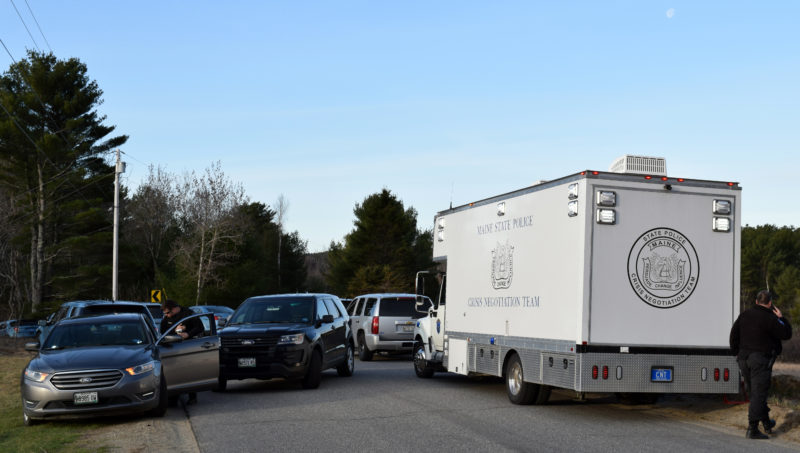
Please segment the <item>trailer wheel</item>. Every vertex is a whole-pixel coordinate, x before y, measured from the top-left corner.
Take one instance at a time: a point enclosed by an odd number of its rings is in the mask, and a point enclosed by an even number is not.
[[[424,345],[421,341],[415,341],[414,348],[414,358],[413,356],[415,374],[420,378],[431,378],[434,373],[434,369],[425,358]]]
[[[523,367],[519,356],[514,352],[509,358],[506,364],[505,370],[506,386],[508,397],[512,403],[522,405],[528,405],[534,403],[538,396],[540,388],[539,385],[524,381]]]

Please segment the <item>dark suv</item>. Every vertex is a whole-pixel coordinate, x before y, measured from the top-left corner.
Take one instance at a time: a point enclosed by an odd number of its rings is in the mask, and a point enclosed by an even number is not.
[[[354,368],[354,350],[347,312],[338,297],[327,294],[288,294],[251,297],[244,301],[230,317],[227,325],[219,334],[221,339],[219,388],[220,392],[226,388],[227,380],[253,378],[266,379],[275,377],[301,380],[303,388],[317,388],[320,383],[322,370],[335,367],[340,376],[351,376]]]

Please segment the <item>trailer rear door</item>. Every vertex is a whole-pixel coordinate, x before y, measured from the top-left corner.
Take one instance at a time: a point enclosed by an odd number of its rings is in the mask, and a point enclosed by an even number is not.
[[[588,336],[590,344],[677,347],[727,347],[729,331],[738,310],[738,214],[740,191],[722,187],[676,187],[669,190],[659,185],[598,181],[593,188],[594,203],[590,228],[592,253],[591,290],[589,297]],[[597,224],[597,191],[613,191],[616,195],[615,206],[607,208],[616,211],[616,224]],[[731,214],[721,215],[730,219],[730,232],[717,232],[712,229],[714,200],[728,200],[731,206]]]

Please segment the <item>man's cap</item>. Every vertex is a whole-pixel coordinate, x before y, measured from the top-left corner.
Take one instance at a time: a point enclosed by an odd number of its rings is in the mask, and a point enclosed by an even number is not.
[[[171,309],[179,306],[179,304],[173,300],[171,299],[167,299],[162,303],[162,308]]]

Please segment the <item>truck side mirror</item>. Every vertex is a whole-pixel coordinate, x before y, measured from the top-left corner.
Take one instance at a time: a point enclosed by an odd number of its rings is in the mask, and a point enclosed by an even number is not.
[[[417,294],[415,304],[415,311],[422,313],[428,313],[431,306],[430,302],[424,297]]]

